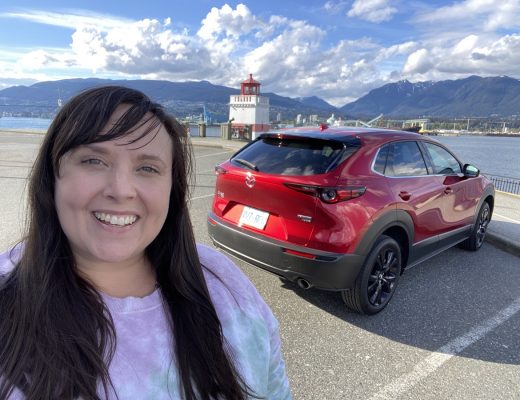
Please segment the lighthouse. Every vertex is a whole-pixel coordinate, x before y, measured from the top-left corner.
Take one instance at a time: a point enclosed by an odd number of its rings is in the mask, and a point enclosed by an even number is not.
[[[240,94],[230,96],[229,120],[231,121],[231,128],[242,137],[249,125],[251,128],[251,138],[255,139],[259,133],[269,131],[269,99],[260,95],[260,83],[252,78],[252,74],[249,74],[249,78],[241,83]]]

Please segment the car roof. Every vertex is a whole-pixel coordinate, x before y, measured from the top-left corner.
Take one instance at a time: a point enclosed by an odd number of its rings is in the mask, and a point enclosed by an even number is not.
[[[379,143],[388,142],[396,140],[416,140],[422,137],[419,133],[379,128],[349,127],[330,127],[322,130],[319,126],[312,126],[308,127],[303,127],[273,130],[259,136],[277,137],[292,136],[297,137],[330,140],[342,142],[347,144],[351,144],[359,140],[365,143]]]

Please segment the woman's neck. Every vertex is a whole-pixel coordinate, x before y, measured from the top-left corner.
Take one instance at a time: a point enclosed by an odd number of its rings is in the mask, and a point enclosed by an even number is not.
[[[110,296],[122,298],[131,296],[134,297],[143,297],[152,293],[156,287],[156,278],[155,273],[149,262],[144,256],[135,259],[119,263],[94,263],[83,260],[77,260],[77,268],[81,276],[88,280],[97,290]]]

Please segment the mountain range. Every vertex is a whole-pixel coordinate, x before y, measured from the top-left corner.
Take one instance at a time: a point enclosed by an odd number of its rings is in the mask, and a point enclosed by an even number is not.
[[[426,117],[450,118],[457,117],[483,117],[520,115],[520,81],[509,77],[485,77],[471,76],[464,79],[413,83],[403,80],[374,89],[364,96],[353,102],[338,108],[333,106],[317,96],[292,98],[278,95],[274,93],[261,93],[269,98],[271,119],[275,120],[279,112],[284,120],[295,118],[297,114],[307,115],[316,114],[322,117],[328,117],[333,113],[344,118],[364,118],[382,114],[386,116],[407,118]],[[75,94],[90,87],[105,85],[123,85],[143,91],[154,100],[164,105],[168,111],[179,117],[202,114],[204,108],[211,113],[214,121],[224,121],[228,119],[229,96],[240,93],[238,89],[212,84],[208,81],[176,82],[156,80],[114,80],[89,78],[87,79],[72,79],[42,82],[27,86],[13,86],[0,91],[0,114],[25,114],[47,116],[53,115],[57,107],[58,99],[65,101]]]
[[[354,115],[358,117],[382,114],[386,116],[417,117],[423,116],[428,117],[509,117],[515,115],[520,115],[520,81],[506,76],[496,77],[485,77],[471,76],[464,79],[434,82],[432,81],[413,83],[405,80],[385,85],[371,91],[361,98],[340,108],[341,114]]]

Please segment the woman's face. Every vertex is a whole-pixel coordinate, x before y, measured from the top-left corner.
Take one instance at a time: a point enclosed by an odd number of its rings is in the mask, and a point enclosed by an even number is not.
[[[66,153],[60,161],[59,174],[56,178],[55,199],[58,217],[62,228],[69,241],[77,263],[81,266],[87,266],[91,263],[118,263],[133,262],[143,257],[145,248],[151,243],[161,230],[168,212],[170,192],[172,187],[172,140],[162,124],[157,129],[158,133],[152,132],[131,145],[126,143],[137,137],[147,128],[146,124],[133,132],[116,140],[80,146]],[[116,110],[102,132],[107,132],[128,107],[120,106]]]

